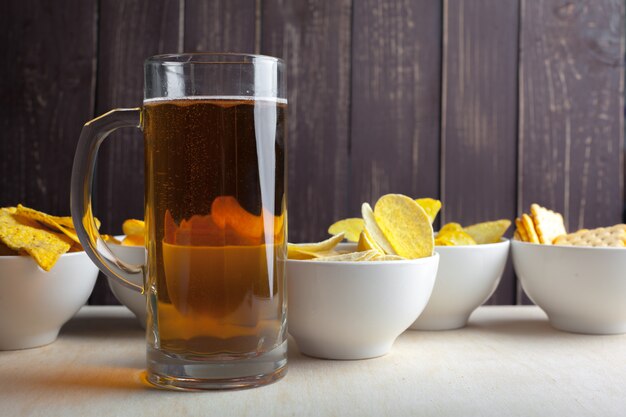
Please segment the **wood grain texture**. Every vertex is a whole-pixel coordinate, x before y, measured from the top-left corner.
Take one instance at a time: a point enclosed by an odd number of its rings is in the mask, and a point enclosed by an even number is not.
[[[252,0],[218,0],[214,1],[196,0],[185,0],[184,27],[184,52],[231,52],[254,53],[256,44],[256,2]]]
[[[519,139],[518,159],[519,163],[518,212],[528,211],[531,203],[536,202],[563,213],[568,230],[614,224],[621,221],[623,202],[623,164],[621,150],[623,145],[624,5],[621,1],[603,0],[597,1],[521,0]],[[530,302],[522,293],[520,287],[518,302]]]
[[[569,230],[614,224],[620,221],[623,201],[623,184],[621,152],[623,136],[623,86],[624,2],[608,0],[576,2],[557,0],[528,1],[522,0],[520,48],[519,183],[519,211],[528,211],[529,204],[536,202],[563,213]]]
[[[150,56],[162,53],[176,53],[179,49],[181,36],[179,32],[180,14],[183,10],[179,0],[137,0],[120,2],[111,0],[102,0],[100,4],[98,67],[96,114],[102,114],[112,108],[140,106],[143,100],[143,61]],[[97,183],[95,193],[95,214],[102,220],[102,229],[105,233],[120,234],[122,222],[128,218],[143,218],[144,208],[144,184],[143,180],[144,162],[143,135],[138,129],[126,129],[112,135],[102,146],[98,160]],[[96,304],[114,300],[101,273],[89,303]]]
[[[445,0],[444,7],[441,147],[441,198],[444,203],[441,216],[442,222],[456,222],[466,225],[489,220],[514,218],[516,213],[517,175],[517,73],[519,0],[481,0],[469,2],[462,0]],[[496,292],[488,302],[498,304],[514,303],[516,286],[513,270],[509,265]],[[512,236],[513,226],[507,236]]]
[[[0,48],[2,55],[0,66],[0,184],[0,206],[22,204],[51,213],[70,215],[70,177],[75,147],[83,123],[92,117],[95,93],[96,19],[96,1],[68,0],[56,3],[45,1],[10,1],[0,2]]]
[[[331,1],[308,1],[264,0],[262,4],[262,30],[261,53],[281,57],[286,61],[288,77],[288,167],[289,241],[296,242],[318,240],[328,236],[326,230],[332,222],[347,215],[347,189],[350,80],[350,35],[351,9],[349,0]]]
[[[362,202],[367,201],[373,204],[380,195],[393,192],[416,197],[439,197],[439,150],[441,50],[441,3],[437,1],[367,1],[354,2],[352,74],[351,139],[349,195],[349,215],[359,215]]]

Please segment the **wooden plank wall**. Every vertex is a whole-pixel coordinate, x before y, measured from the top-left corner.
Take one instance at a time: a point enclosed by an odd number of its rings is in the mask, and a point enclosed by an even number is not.
[[[0,3],[0,45],[4,53],[0,68],[0,206],[22,203],[53,213],[69,213],[69,178],[74,148],[83,122],[113,107],[137,107],[142,97],[142,62],[145,57],[163,52],[226,51],[268,54],[284,58],[288,66],[289,103],[289,232],[291,241],[323,239],[326,227],[337,218],[358,215],[360,204],[388,192],[440,198],[445,202],[440,221],[468,223],[496,218],[513,218],[535,201],[563,212],[570,228],[619,223],[624,205],[623,117],[624,6],[621,0],[554,0],[296,0],[63,0],[53,3],[41,0],[8,0]],[[98,166],[94,205],[107,233],[119,233],[123,218],[142,216],[143,150],[140,132],[131,130],[117,133],[103,147]],[[490,303],[505,304],[526,301],[510,267]],[[92,296],[91,303],[114,302],[102,279]]]

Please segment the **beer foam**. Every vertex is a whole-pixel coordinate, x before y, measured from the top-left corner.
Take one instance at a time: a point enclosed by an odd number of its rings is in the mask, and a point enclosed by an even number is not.
[[[144,99],[143,103],[145,104],[155,102],[167,101],[182,100],[218,100],[241,101],[265,101],[278,103],[283,104],[287,104],[289,100],[282,98],[273,97],[257,96],[180,96],[178,97],[160,97],[154,98]]]

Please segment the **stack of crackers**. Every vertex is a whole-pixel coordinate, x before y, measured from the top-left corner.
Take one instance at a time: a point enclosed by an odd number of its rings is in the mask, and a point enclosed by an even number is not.
[[[613,247],[626,247],[626,224],[619,224],[608,227],[603,227],[590,230],[586,229],[582,229],[568,234],[561,214],[536,204],[530,206],[531,215],[523,213],[521,217],[515,220],[516,228],[514,236],[516,240],[527,242],[540,244],[570,246]]]

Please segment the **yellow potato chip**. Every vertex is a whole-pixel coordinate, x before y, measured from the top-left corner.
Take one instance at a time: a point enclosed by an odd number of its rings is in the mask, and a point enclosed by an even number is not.
[[[77,243],[80,243],[79,239],[74,229],[69,227],[63,226],[57,221],[58,217],[49,215],[45,213],[18,204],[17,209],[15,214],[19,215],[19,216],[35,220],[52,229],[55,229],[60,231]]]
[[[327,261],[347,261],[358,262],[367,261],[376,256],[378,252],[374,250],[367,251],[355,252],[345,254],[341,254],[332,256],[319,257],[314,259],[316,261],[326,262]]]
[[[143,236],[145,232],[145,222],[141,220],[133,219],[128,219],[122,224],[123,233],[128,236],[131,235],[139,235]]]
[[[288,243],[288,259],[309,259],[314,256],[315,253],[326,252],[333,250],[344,238],[344,233],[342,232],[336,235],[335,235],[330,238],[318,243],[310,243],[298,244]]]
[[[383,234],[389,242],[397,255],[410,259],[432,256],[434,245],[433,229],[429,219],[423,208],[412,199],[406,196],[398,194],[388,194],[379,198],[374,209],[375,220]]]
[[[443,233],[444,234],[439,233],[435,240],[435,246],[454,246],[477,245],[476,241],[467,233],[461,230],[455,231],[450,231]]]
[[[356,242],[359,240],[359,236],[364,228],[364,223],[363,219],[359,218],[350,218],[346,219],[340,220],[331,225],[328,230],[328,234],[335,235],[344,232],[345,239],[351,242]]]
[[[372,261],[386,261],[401,260],[405,260],[407,259],[397,255],[390,255],[382,254],[374,257],[369,260]]]
[[[328,251],[314,252],[304,250],[292,249],[291,253],[288,254],[288,259],[297,260],[311,260],[317,258],[331,256],[340,255],[344,253],[348,253],[349,252],[333,250]]]
[[[145,246],[144,237],[143,235],[127,235],[123,240],[121,243],[124,246]]]
[[[451,222],[453,223],[448,223],[443,226],[439,231],[439,235],[444,234],[448,232],[461,231],[463,230],[463,227],[458,223],[457,223]]]
[[[506,219],[484,222],[465,227],[463,230],[473,238],[477,244],[486,244],[499,242],[504,234],[511,225],[511,221]]]
[[[435,199],[429,198],[421,198],[415,200],[425,211],[432,225],[440,210],[442,206],[441,201]]]
[[[362,214],[365,226],[365,230],[369,233],[369,235],[376,244],[383,249],[384,253],[389,254],[395,255],[396,253],[392,246],[385,235],[384,235],[376,221],[374,213],[371,207],[368,203],[362,203]]]
[[[61,234],[56,233],[47,229],[28,218],[25,218],[16,214],[11,214],[10,210],[0,209],[0,241],[9,248],[15,251],[23,251],[30,255],[43,270],[49,271],[54,265],[60,256],[68,251],[72,244],[72,240]]]
[[[366,229],[361,232],[357,246],[357,250],[360,251],[375,250],[381,254],[385,253],[383,249],[377,244]]]

